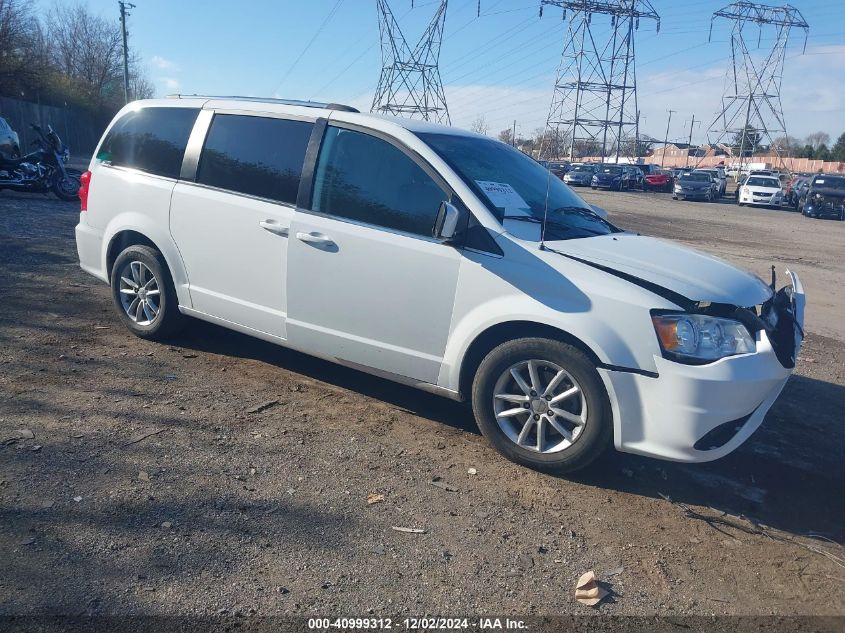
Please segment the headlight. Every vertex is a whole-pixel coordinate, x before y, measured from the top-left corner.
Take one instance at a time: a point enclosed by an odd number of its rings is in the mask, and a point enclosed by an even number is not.
[[[707,362],[733,355],[756,352],[756,342],[743,324],[734,320],[704,315],[684,314],[652,315],[654,327],[662,349],[668,357],[681,362]]]

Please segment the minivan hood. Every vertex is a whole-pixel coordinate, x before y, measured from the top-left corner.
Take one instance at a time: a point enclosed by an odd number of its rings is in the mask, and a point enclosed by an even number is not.
[[[569,240],[546,242],[548,248],[559,253],[623,273],[669,290],[695,302],[725,303],[742,307],[749,307],[761,304],[771,297],[772,291],[761,279],[718,258],[688,248],[655,238],[628,233],[617,233],[609,235]]]

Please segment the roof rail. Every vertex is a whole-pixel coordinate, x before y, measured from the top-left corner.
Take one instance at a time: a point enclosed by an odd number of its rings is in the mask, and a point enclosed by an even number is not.
[[[196,98],[238,100],[267,103],[326,109],[350,112],[359,113],[358,109],[344,104],[319,102],[299,100],[231,95],[211,95],[189,94],[171,94],[166,97],[178,99],[185,98]]]

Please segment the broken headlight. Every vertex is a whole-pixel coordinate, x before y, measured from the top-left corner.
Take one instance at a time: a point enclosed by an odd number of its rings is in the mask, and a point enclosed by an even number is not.
[[[744,325],[736,320],[697,314],[662,314],[651,316],[661,348],[666,357],[682,362],[693,363],[703,363],[738,354],[752,353],[756,351],[755,339]]]

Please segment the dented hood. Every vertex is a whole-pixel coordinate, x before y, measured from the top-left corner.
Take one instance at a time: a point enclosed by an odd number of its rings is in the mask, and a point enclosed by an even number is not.
[[[695,302],[725,303],[741,307],[749,307],[763,303],[771,297],[772,291],[761,279],[718,258],[688,248],[655,238],[626,233],[617,233],[609,235],[578,239],[546,242],[548,248],[561,254],[623,274],[633,281],[638,280],[663,288]]]

